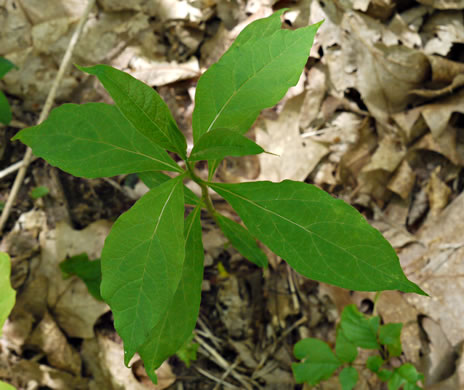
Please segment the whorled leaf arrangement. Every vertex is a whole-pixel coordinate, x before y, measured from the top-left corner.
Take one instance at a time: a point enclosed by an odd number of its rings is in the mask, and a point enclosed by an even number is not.
[[[371,227],[355,209],[312,185],[289,181],[280,183],[262,182],[239,184],[222,184],[203,180],[195,174],[194,161],[208,160],[211,178],[215,168],[224,157],[263,153],[263,149],[244,136],[262,109],[275,105],[298,80],[306,64],[314,38],[320,23],[293,31],[281,29],[282,10],[246,27],[223,57],[200,78],[196,93],[193,121],[194,148],[187,157],[186,141],[165,104],[155,91],[129,75],[105,65],[80,69],[97,77],[113,98],[115,105],[92,103],[81,105],[67,104],[55,109],[42,125],[23,130],[14,137],[30,146],[35,154],[71,174],[89,178],[137,173],[151,189],[116,221],[106,241],[101,260],[102,274],[101,295],[113,311],[116,329],[124,341],[126,365],[138,351],[152,380],[156,381],[155,369],[169,356],[175,353],[191,335],[199,311],[203,262],[201,239],[200,210],[204,208],[213,216],[225,235],[243,256],[259,266],[267,266],[267,258],[255,239],[260,240],[304,276],[354,290],[376,290],[395,289],[423,294],[421,289],[404,276],[395,252],[378,231]],[[223,196],[237,212],[245,227],[215,211],[208,194],[208,187]],[[183,179],[192,179],[200,185],[203,195],[201,199],[183,185]],[[164,149],[175,153],[186,162],[187,171],[179,167]],[[184,222],[184,204],[196,206]],[[180,172],[174,179],[158,171]]]

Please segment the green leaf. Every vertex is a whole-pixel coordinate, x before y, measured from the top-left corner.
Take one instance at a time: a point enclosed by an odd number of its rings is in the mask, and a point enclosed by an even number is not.
[[[353,362],[357,358],[358,351],[357,347],[346,338],[341,328],[338,327],[336,339],[336,344],[335,351],[337,356],[340,360],[344,362],[349,363]]]
[[[9,315],[14,306],[16,293],[14,289],[11,286],[10,279],[11,267],[10,258],[6,253],[0,252],[0,337],[1,335],[2,327]]]
[[[216,129],[224,128],[236,131],[243,134],[249,129],[262,109],[275,105],[285,94],[288,88],[296,84],[307,61],[313,41],[315,35],[320,23],[293,31],[280,29],[280,12],[265,19],[254,22],[242,31],[235,43],[222,57],[217,63],[213,65],[203,74],[198,83],[195,96],[195,107],[192,124],[195,144],[203,134]]]
[[[45,186],[40,186],[33,188],[30,193],[31,198],[35,200],[36,199],[40,198],[49,194],[50,190]]]
[[[342,312],[340,326],[346,338],[357,346],[367,349],[378,349],[379,345],[377,341],[377,332],[379,328],[380,320],[378,316],[367,318],[361,313],[358,310],[355,305],[347,305]]]
[[[421,388],[415,384],[419,381],[424,379],[424,375],[417,372],[416,368],[410,363],[406,363],[399,367],[395,369],[392,376],[388,379],[388,390],[397,390],[404,385],[403,390],[415,390]]]
[[[184,344],[176,353],[177,357],[182,360],[187,367],[190,367],[191,362],[197,360],[197,353],[199,346],[199,344],[193,342],[193,333],[191,336]]]
[[[366,364],[367,368],[373,372],[377,373],[385,362],[380,356],[376,355],[375,356],[371,356],[367,359]]]
[[[293,363],[292,367],[296,382],[301,383],[306,382],[311,385],[316,385],[321,381],[330,378],[336,370],[342,363],[338,359],[327,344],[318,339],[310,338],[305,338],[294,345],[294,354],[296,358],[300,360],[304,359],[304,363]]]
[[[35,155],[43,158],[52,165],[57,166],[61,169],[74,175],[90,178],[105,177],[151,170],[162,170],[183,172],[164,150],[137,132],[133,126],[128,122],[115,106],[102,103],[90,103],[82,105],[65,104],[53,110],[47,120],[37,126],[22,130],[12,140],[19,140],[31,147]]]
[[[86,253],[82,253],[82,254],[71,257],[60,263],[60,268],[63,274],[63,277],[66,279],[73,275],[79,277],[85,284],[90,294],[97,300],[103,300],[100,293],[101,275],[101,263],[100,259],[90,261]]]
[[[378,376],[380,380],[385,381],[389,380],[392,377],[393,373],[391,370],[385,369],[383,369],[378,372]]]
[[[12,119],[12,115],[10,106],[8,100],[2,91],[0,91],[0,122],[6,125],[10,123]]]
[[[243,156],[263,153],[264,149],[248,138],[234,131],[226,129],[217,129],[212,132],[206,133],[198,140],[193,148],[189,158],[190,161],[208,160],[215,159],[222,159],[227,156]]]
[[[118,218],[106,239],[101,258],[102,274],[101,295],[113,311],[115,327],[124,342],[126,366],[141,345],[145,343],[152,330],[163,317],[173,298],[181,277],[185,251],[184,244],[184,211],[182,175],[151,190],[136,202],[132,208]]]
[[[142,181],[145,185],[151,189],[156,187],[172,178],[162,172],[152,171],[147,171],[138,173],[138,176]],[[195,206],[200,203],[200,198],[195,194],[189,188],[184,185],[184,197],[185,203],[191,205]]]
[[[401,337],[401,332],[403,324],[401,323],[390,323],[380,327],[379,336],[379,342],[387,346],[390,356],[400,356],[402,352]]]
[[[0,390],[17,390],[13,386],[2,381],[0,381]]]
[[[98,65],[90,67],[78,67],[80,70],[96,76],[111,96],[116,104],[123,114],[134,126],[138,131],[152,141],[168,150],[178,153],[185,161],[186,157],[186,141],[184,136],[178,127],[167,106],[155,90],[147,85],[128,74],[106,65]]]
[[[339,375],[339,380],[342,387],[342,390],[352,390],[355,386],[358,380],[358,374],[357,370],[353,367],[352,366],[348,366],[348,367],[343,368]]]
[[[4,77],[6,73],[15,68],[18,68],[13,63],[6,59],[2,57],[0,57],[0,79]]]
[[[208,185],[228,201],[241,218],[251,234],[288,262],[296,271],[309,278],[353,290],[370,291],[397,289],[404,291],[424,294],[420,288],[405,277],[394,249],[382,236],[379,231],[370,226],[363,217],[352,207],[341,200],[335,199],[325,192],[312,185],[286,180],[280,183],[260,182],[233,184],[207,183]]]
[[[198,316],[201,298],[201,288],[203,276],[203,267],[204,257],[200,218],[200,207],[197,206],[190,214],[185,221],[185,260],[181,270],[181,277],[172,302],[160,321],[152,330],[147,341],[139,350],[148,375],[156,384],[156,375],[154,371],[170,356],[177,352],[191,336]]]
[[[226,217],[219,214],[216,214],[217,221],[223,233],[230,241],[233,246],[247,259],[260,267],[267,267],[268,263],[267,257],[258,245],[256,241],[244,227],[238,223]]]

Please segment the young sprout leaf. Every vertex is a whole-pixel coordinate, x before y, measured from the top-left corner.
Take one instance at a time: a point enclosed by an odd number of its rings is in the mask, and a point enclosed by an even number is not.
[[[348,367],[343,368],[339,375],[339,380],[342,387],[342,390],[352,390],[355,386],[358,380],[358,376],[359,376],[357,371],[354,367],[350,366],[346,366]]]
[[[12,114],[10,106],[8,101],[6,97],[2,91],[0,91],[0,123],[7,125],[11,122],[12,118]]]
[[[227,156],[243,156],[263,153],[264,149],[248,138],[234,131],[226,129],[218,129],[205,134],[198,140],[193,148],[189,158],[190,161],[195,161],[211,159],[222,159]]]
[[[262,109],[275,105],[284,95],[290,87],[296,84],[307,61],[313,40],[320,23],[293,31],[280,29],[280,12],[267,18],[254,22],[245,28],[237,39],[238,42],[229,49],[216,64],[212,65],[200,78],[196,91],[192,126],[195,144],[202,135],[215,129],[226,128],[244,134],[250,127]]]
[[[380,320],[378,316],[367,318],[357,310],[356,305],[347,305],[342,312],[340,326],[343,333],[348,340],[357,346],[367,349],[378,349],[379,345],[377,341],[377,333],[379,328]]]
[[[16,292],[11,286],[10,280],[11,266],[10,258],[6,253],[0,252],[0,337],[1,335],[3,325],[8,317],[15,303]]]
[[[115,106],[102,103],[88,103],[83,105],[65,104],[53,110],[48,118],[40,125],[22,130],[12,139],[19,140],[31,147],[35,155],[43,158],[51,164],[73,175],[90,178],[107,177],[150,170],[163,170],[181,172],[183,171],[164,150],[136,131]]]
[[[349,289],[371,291],[398,289],[403,291],[424,294],[418,286],[408,280],[402,270],[395,251],[376,229],[370,226],[364,218],[352,207],[341,200],[335,199],[325,192],[312,185],[286,180],[280,183],[264,182],[256,182],[233,184],[208,183],[209,186],[228,201],[241,218],[251,234],[288,262],[297,271],[306,277]]]
[[[294,345],[294,354],[297,359],[304,360],[302,363],[292,363],[292,369],[297,383],[301,383],[306,382],[311,385],[317,385],[320,381],[328,379],[336,370],[342,364],[326,343],[318,339],[310,338],[305,338]]]
[[[345,336],[340,326],[337,331],[335,351],[337,356],[340,360],[344,362],[349,363],[353,362],[356,358],[358,353],[357,346],[350,342]]]
[[[9,71],[15,68],[18,68],[14,64],[5,58],[1,57],[0,58],[0,79],[4,77]]]
[[[186,157],[186,141],[184,136],[177,126],[168,107],[155,90],[147,85],[128,74],[106,65],[98,65],[90,67],[78,67],[80,70],[96,76],[109,93],[120,110],[123,114],[134,126],[139,132],[155,143],[173,152],[178,153],[184,160]]]
[[[35,200],[36,199],[38,199],[47,195],[51,192],[50,191],[47,186],[39,186],[34,188],[33,188],[30,193],[31,198]]]
[[[217,221],[223,233],[230,241],[233,246],[247,259],[260,267],[267,267],[268,263],[267,257],[258,245],[256,241],[244,227],[238,223],[226,217],[219,214],[216,214]]]
[[[144,172],[140,172],[138,175],[140,179],[145,185],[151,189],[158,186],[163,183],[171,179],[172,178],[162,172],[154,171],[148,171]],[[194,192],[184,185],[184,197],[185,203],[191,205],[195,206],[200,203],[200,199]]]
[[[103,300],[100,293],[101,277],[101,263],[100,259],[93,260],[89,260],[87,253],[83,253],[67,259],[60,263],[60,268],[65,279],[73,275],[79,277],[85,284],[90,294],[97,300]]]
[[[102,271],[101,295],[110,306],[114,316],[115,327],[124,342],[126,366],[134,354],[147,340],[152,330],[162,319],[174,296],[181,278],[185,252],[184,229],[184,203],[182,175],[151,190],[136,202],[130,210],[120,216],[113,226],[106,240],[101,257]]]
[[[389,352],[390,356],[394,357],[396,356],[400,356],[402,352],[401,337],[401,332],[403,324],[401,323],[390,323],[381,326],[379,333],[379,342],[384,345],[386,345]]]
[[[156,375],[154,371],[170,356],[177,352],[191,336],[198,316],[201,298],[201,288],[203,276],[203,270],[204,254],[203,250],[200,217],[200,207],[197,206],[186,219],[184,231],[185,239],[185,259],[182,268],[181,278],[173,299],[169,307],[158,324],[151,331],[147,341],[139,350],[148,375],[156,384]]]

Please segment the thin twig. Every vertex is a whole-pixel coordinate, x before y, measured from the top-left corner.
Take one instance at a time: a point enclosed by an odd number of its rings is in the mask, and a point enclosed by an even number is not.
[[[37,124],[42,123],[48,115],[54,102],[58,87],[71,59],[73,51],[82,32],[82,31],[91,9],[95,3],[95,0],[89,0],[76,29],[69,43],[58,71],[38,120]],[[19,170],[4,208],[0,217],[0,232],[2,231],[11,211],[15,199],[23,182],[28,166],[33,158],[32,149],[28,147],[24,156],[22,165]]]
[[[221,385],[223,385],[226,387],[234,389],[240,389],[234,385],[217,378],[211,374],[206,371],[198,367],[195,367],[195,368],[199,373],[212,380],[216,382]]]

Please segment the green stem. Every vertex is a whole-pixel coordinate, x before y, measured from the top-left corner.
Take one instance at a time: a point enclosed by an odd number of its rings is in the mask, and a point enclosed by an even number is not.
[[[217,222],[216,215],[217,213],[214,207],[208,192],[208,187],[205,181],[204,181],[196,175],[194,171],[194,167],[191,162],[187,162],[187,168],[189,175],[193,181],[194,181],[201,187],[202,193],[202,200],[208,211],[213,219]]]

